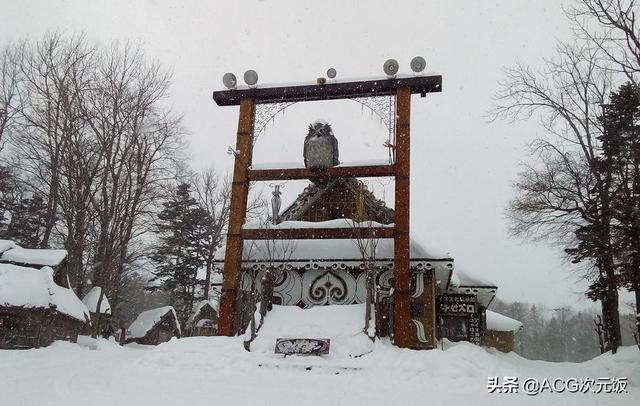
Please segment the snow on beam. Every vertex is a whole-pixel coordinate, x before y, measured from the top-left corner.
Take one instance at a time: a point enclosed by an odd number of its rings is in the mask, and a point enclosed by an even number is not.
[[[398,88],[407,87],[411,89],[411,93],[425,95],[432,92],[441,92],[442,75],[430,75],[428,76],[413,76],[367,80],[308,85],[294,85],[217,91],[213,91],[213,99],[220,106],[226,106],[239,105],[242,99],[253,99],[257,104],[274,103],[342,99],[361,97],[370,97],[394,95]]]
[[[243,229],[241,233],[242,238],[248,240],[309,239],[347,239],[370,238],[393,238],[394,234],[394,227],[387,227],[364,227],[342,228],[299,228],[271,229],[267,228]]]
[[[395,169],[394,165],[369,165],[367,166],[340,166],[328,168],[324,170],[310,170],[305,168],[257,169],[249,169],[248,176],[251,181],[285,180],[327,178],[346,177],[383,177],[395,175]]]

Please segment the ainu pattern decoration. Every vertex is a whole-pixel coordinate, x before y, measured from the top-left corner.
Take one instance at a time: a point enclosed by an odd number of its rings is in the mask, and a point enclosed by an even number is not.
[[[366,274],[362,269],[341,267],[322,268],[314,264],[308,264],[308,266],[301,269],[282,269],[276,268],[272,269],[274,276],[274,296],[281,305],[295,305],[305,308],[318,305],[338,305],[364,303],[366,299]],[[393,271],[389,266],[378,270],[376,277],[377,278],[378,294],[380,298],[389,297],[392,286]],[[266,269],[262,269],[255,273],[255,288],[259,292]],[[251,290],[251,278],[249,272],[243,272],[242,290]]]

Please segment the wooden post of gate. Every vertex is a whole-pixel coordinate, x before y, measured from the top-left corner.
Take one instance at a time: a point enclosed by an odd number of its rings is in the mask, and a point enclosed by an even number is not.
[[[393,328],[395,344],[400,347],[408,347],[410,343],[411,324],[410,307],[410,241],[409,235],[410,213],[410,127],[410,115],[411,89],[407,87],[402,87],[396,90],[396,117],[395,166],[396,170],[395,179],[395,221],[394,244],[394,324]]]
[[[242,228],[246,218],[246,214],[249,186],[248,169],[252,161],[253,151],[253,136],[255,112],[255,101],[250,98],[245,98],[240,101],[240,109],[237,136],[234,169],[232,184],[230,206],[230,213],[224,267],[224,274],[220,308],[219,335],[231,336],[235,334],[235,317],[237,296],[240,282],[243,248],[243,240],[241,236]]]

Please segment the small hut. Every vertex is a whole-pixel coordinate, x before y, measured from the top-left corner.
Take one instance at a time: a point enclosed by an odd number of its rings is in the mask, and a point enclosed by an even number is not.
[[[189,318],[186,323],[185,334],[187,336],[212,336],[217,334],[218,313],[217,312],[218,305],[216,301],[210,300],[201,300],[194,308]]]
[[[517,333],[523,330],[523,324],[519,321],[487,309],[486,314],[486,329],[484,330],[480,340],[481,345],[495,348],[503,352],[510,352],[514,350],[515,346],[515,341]]]
[[[138,316],[130,326],[127,332],[127,343],[135,342],[140,344],[155,345],[168,341],[173,337],[181,337],[181,331],[175,310],[172,306],[167,306],[145,311]]]
[[[56,284],[53,279],[53,270],[48,267],[38,269],[6,264],[0,264],[0,349],[17,349],[36,348],[49,345],[56,340],[65,340],[75,342],[78,335],[89,321],[89,311],[71,289],[64,288]]]
[[[108,338],[115,331],[112,326],[111,309],[109,301],[105,294],[102,296],[102,300],[100,304],[100,309],[98,309],[98,302],[102,293],[102,289],[99,287],[94,287],[83,297],[82,302],[88,307],[91,317],[91,325],[93,329],[98,325],[98,330],[104,338]]]

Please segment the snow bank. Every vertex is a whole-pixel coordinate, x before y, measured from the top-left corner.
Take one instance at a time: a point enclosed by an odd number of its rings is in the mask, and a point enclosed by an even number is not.
[[[10,240],[0,239],[0,254],[4,253],[6,251],[15,247],[16,247],[16,243]]]
[[[85,296],[82,301],[87,307],[91,312],[96,312],[97,306],[101,292],[101,287],[93,287]],[[100,314],[111,314],[111,309],[110,304],[106,296],[103,296],[100,307]]]
[[[256,339],[251,344],[251,351],[266,353],[274,353],[276,338],[314,338],[331,340],[329,357],[334,358],[354,357],[370,352],[373,347],[373,343],[363,331],[364,327],[365,307],[364,303],[354,305],[339,305],[317,306],[307,309],[302,309],[295,306],[282,306],[274,305],[272,311],[268,312]]]
[[[2,387],[0,402],[1,406],[48,405],[81,406],[142,405],[168,406],[197,404],[214,396],[216,404],[243,405],[265,404],[283,406],[310,405],[390,405],[407,406],[423,404],[497,406],[539,405],[554,406],[636,406],[640,397],[640,353],[636,347],[622,347],[616,355],[606,354],[584,363],[557,363],[526,360],[512,353],[506,354],[465,343],[446,344],[444,350],[416,351],[395,348],[386,340],[376,342],[371,353],[358,358],[286,357],[266,353],[248,352],[242,348],[242,337],[191,337],[154,346],[129,345],[122,347],[103,339],[77,344],[58,342],[43,349],[18,351],[0,350],[0,372]],[[572,393],[546,393],[536,396],[529,396],[523,393],[487,393],[488,377],[518,376],[520,382],[529,377],[554,379],[558,377],[627,377],[629,382],[628,393],[614,394]]]
[[[159,322],[163,316],[170,312],[172,312],[176,318],[176,322],[175,324],[178,331],[180,331],[180,328],[174,308],[171,306],[166,306],[158,308],[145,311],[139,314],[139,315],[132,323],[127,332],[127,338],[140,338],[145,336],[149,330]]]
[[[67,251],[62,249],[27,249],[16,246],[9,250],[5,251],[0,259],[4,261],[26,264],[48,266],[54,267],[60,264],[67,257]]]
[[[499,331],[506,331],[504,332],[512,331],[514,332],[522,330],[523,324],[519,321],[508,317],[496,312],[487,309],[486,314],[486,322],[488,330]]]
[[[53,307],[58,311],[84,322],[89,318],[88,308],[80,301],[72,290],[56,285],[53,279],[53,270],[48,267],[37,269],[7,264],[0,264],[0,306],[13,306],[31,308],[46,308]]]

